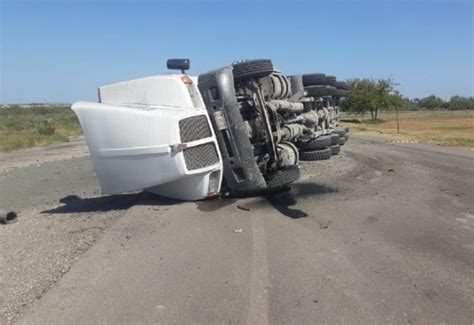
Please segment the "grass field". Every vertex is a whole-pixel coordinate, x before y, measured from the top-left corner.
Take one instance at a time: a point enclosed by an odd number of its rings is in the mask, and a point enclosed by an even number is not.
[[[394,112],[384,112],[379,116],[381,120],[375,121],[371,121],[369,117],[365,117],[343,114],[342,123],[346,126],[350,128],[352,132],[396,140],[409,140],[421,142],[428,142],[451,146],[462,146],[474,148],[474,111],[464,111],[446,112],[400,112],[400,133],[397,134],[396,116]]]
[[[9,151],[39,145],[45,145],[58,142],[67,142],[72,137],[80,135],[82,133],[80,125],[74,113],[69,107],[50,106],[24,108],[20,107],[0,108],[0,151]]]

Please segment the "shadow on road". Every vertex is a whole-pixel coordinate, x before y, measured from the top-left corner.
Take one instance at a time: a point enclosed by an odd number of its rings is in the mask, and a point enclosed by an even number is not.
[[[234,203],[238,201],[237,199],[233,198],[215,198],[217,199],[213,199],[201,201],[196,202],[198,210],[205,212],[211,212],[219,210]]]
[[[334,187],[328,186],[327,185],[308,182],[301,182],[297,183],[291,184],[292,192],[296,197],[302,197],[315,196],[327,194],[334,193],[338,192],[338,189]]]
[[[327,186],[314,183],[304,182],[299,183],[295,183],[290,186],[286,187],[279,192],[275,193],[269,193],[263,196],[272,206],[282,214],[293,219],[303,218],[309,215],[305,212],[296,208],[291,208],[297,204],[299,198],[337,192],[337,189]]]
[[[197,202],[197,207],[200,211],[209,212],[213,212],[237,203],[236,208],[250,212],[255,209],[266,208],[269,204],[283,215],[295,219],[307,217],[309,215],[300,209],[296,208],[299,198],[315,197],[326,194],[338,192],[338,189],[324,185],[308,182],[299,182],[275,191],[270,191],[253,196],[260,199],[250,202],[239,202],[240,198],[232,197],[222,198]]]
[[[125,210],[137,204],[144,205],[170,205],[179,204],[180,201],[163,197],[147,192],[118,195],[112,195],[89,198],[84,198],[74,195],[67,196],[59,200],[63,205],[53,209],[42,211],[41,213],[57,214],[68,213],[100,212],[104,212],[116,210]]]
[[[74,195],[70,195],[60,199],[61,206],[51,209],[43,211],[40,213],[56,214],[97,212],[104,212],[118,210],[126,210],[135,205],[175,205],[183,202],[167,198],[147,192],[140,192],[131,194],[111,195],[89,198],[84,198]],[[303,182],[293,184],[284,188],[277,192],[265,193],[259,196],[264,199],[259,203],[253,205],[251,209],[265,206],[269,204],[285,216],[296,219],[309,216],[305,211],[295,208],[299,198],[302,198],[337,192],[337,189],[323,185],[307,182]],[[238,198],[221,199],[207,200],[198,202],[198,209],[202,211],[210,212],[218,210],[234,203],[238,202]]]
[[[295,196],[291,191],[290,187],[283,189],[287,191],[284,191],[265,195],[264,197],[267,201],[269,203],[277,210],[282,214],[288,217],[295,219],[303,218],[308,216],[307,213],[299,209],[289,207],[293,206],[297,204],[297,200]]]

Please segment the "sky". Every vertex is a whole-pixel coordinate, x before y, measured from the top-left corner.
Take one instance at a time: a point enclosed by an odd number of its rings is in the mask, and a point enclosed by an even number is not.
[[[189,74],[195,75],[245,59],[270,58],[277,68],[286,74],[294,74],[319,72],[337,76],[338,80],[357,78],[393,78],[402,94],[411,98],[428,96],[434,94],[444,99],[454,95],[474,96],[473,43],[473,0],[420,0],[264,1],[116,1],[108,0],[82,1],[76,0],[36,1],[0,0],[0,103],[60,102],[69,103],[80,100],[97,101],[97,88],[101,85],[168,72],[165,65],[168,58],[188,58],[192,61]]]

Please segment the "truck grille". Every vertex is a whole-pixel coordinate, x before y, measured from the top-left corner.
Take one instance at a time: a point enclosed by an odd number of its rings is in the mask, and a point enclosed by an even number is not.
[[[210,137],[211,134],[208,121],[205,115],[200,115],[198,116],[191,117],[179,121],[180,136],[182,142],[189,142],[201,139]]]
[[[212,143],[207,143],[193,147],[187,148],[183,151],[186,166],[188,170],[193,170],[202,168],[213,165],[219,162],[219,160],[215,145],[211,142]]]

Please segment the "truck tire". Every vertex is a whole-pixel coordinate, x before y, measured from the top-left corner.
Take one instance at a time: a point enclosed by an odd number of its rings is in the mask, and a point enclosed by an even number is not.
[[[326,76],[326,85],[328,85],[333,86],[336,82],[336,77],[334,76]]]
[[[335,145],[339,144],[339,137],[341,137],[337,134],[330,134],[329,137],[331,137],[331,145]]]
[[[338,91],[335,87],[331,86],[328,86],[327,88],[328,96],[336,96]]]
[[[309,94],[308,95],[313,97],[332,96],[336,94],[337,89],[333,87],[329,86],[321,85],[315,85],[311,86],[305,87],[305,91]]]
[[[242,62],[234,63],[233,66],[233,76],[236,81],[244,79],[253,78],[259,78],[271,74],[274,70],[274,68],[271,60],[265,59],[259,59],[257,60],[251,60]]]
[[[329,148],[331,149],[332,155],[336,155],[340,153],[341,147],[340,149],[340,145],[336,144],[335,145],[331,145]]]
[[[321,73],[314,73],[312,74],[306,74],[302,75],[303,84],[304,86],[321,85],[326,85],[326,75]]]
[[[332,138],[329,136],[320,136],[320,137],[306,141],[300,141],[297,143],[297,147],[302,151],[311,151],[315,150],[324,149],[328,147],[332,144]]]
[[[346,90],[340,89],[336,89],[336,93],[335,96],[342,97],[347,97],[349,96],[349,92]]]
[[[306,151],[300,152],[300,160],[305,161],[313,161],[326,160],[330,158],[332,154],[332,150],[330,148],[326,148],[326,149],[311,151]]]
[[[294,165],[292,166],[288,166],[282,169],[268,175],[265,178],[268,189],[274,189],[282,187],[296,181],[300,178],[300,172],[298,166]]]
[[[346,132],[344,128],[338,127],[339,128],[335,128],[332,132],[333,134],[337,134],[342,137],[343,136],[345,136]]]
[[[349,84],[347,82],[341,81],[336,81],[334,84],[334,86],[338,89],[345,90],[349,90]]]
[[[339,139],[339,144],[340,146],[344,145],[346,141],[346,137],[345,136],[341,136]]]
[[[347,134],[349,132],[349,128],[347,127],[343,127],[343,128]]]

